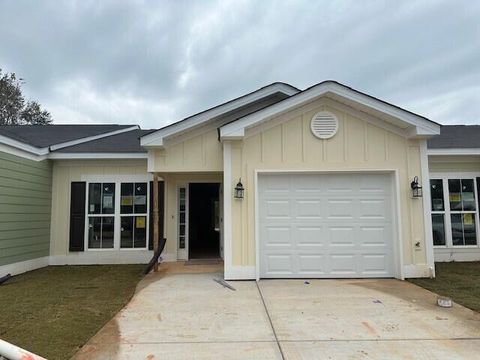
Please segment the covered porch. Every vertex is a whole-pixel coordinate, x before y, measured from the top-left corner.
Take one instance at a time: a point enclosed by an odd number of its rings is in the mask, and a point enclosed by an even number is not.
[[[223,173],[219,172],[212,173],[186,172],[153,172],[153,192],[152,212],[153,236],[154,240],[165,238],[166,244],[161,257],[166,261],[222,261],[223,254]],[[158,242],[154,241],[154,250]]]

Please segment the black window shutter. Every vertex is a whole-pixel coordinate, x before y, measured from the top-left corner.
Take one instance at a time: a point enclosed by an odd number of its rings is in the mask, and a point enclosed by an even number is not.
[[[159,180],[158,185],[158,195],[159,217],[159,240],[164,237],[164,201],[165,195],[164,190],[164,182]],[[150,202],[149,225],[149,249],[153,251],[153,180],[150,183],[150,199],[149,204]]]
[[[84,251],[85,218],[85,206],[86,186],[86,182],[71,182],[71,193],[70,216],[70,228],[69,251]]]

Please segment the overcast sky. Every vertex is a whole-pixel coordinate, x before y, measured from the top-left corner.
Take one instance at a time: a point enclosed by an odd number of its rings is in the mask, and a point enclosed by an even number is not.
[[[37,100],[50,111],[56,123],[126,123],[139,124],[144,128],[157,128],[275,81],[287,82],[302,89],[327,79],[333,79],[444,124],[480,123],[480,1],[357,1],[267,1],[199,1],[58,1],[0,0],[0,69],[15,72],[26,80],[25,91],[28,97]]]

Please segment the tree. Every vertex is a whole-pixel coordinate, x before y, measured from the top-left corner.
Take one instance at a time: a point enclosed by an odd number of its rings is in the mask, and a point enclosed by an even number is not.
[[[50,113],[46,110],[41,108],[41,106],[37,101],[25,100],[20,87],[25,83],[23,79],[19,78],[13,73],[6,73],[2,75],[2,70],[0,67],[0,125],[22,125],[26,124],[43,125],[51,124],[52,120]]]

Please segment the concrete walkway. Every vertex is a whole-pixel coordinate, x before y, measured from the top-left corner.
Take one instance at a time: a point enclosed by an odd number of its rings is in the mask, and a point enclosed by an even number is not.
[[[218,266],[185,266],[181,263],[163,265],[159,273],[149,275],[141,281],[131,302],[79,351],[75,359],[321,359],[474,359],[480,352],[480,314],[457,305],[450,309],[442,309],[435,305],[436,295],[409,283],[395,280],[274,280],[230,282],[236,291],[229,290],[214,282],[213,278],[222,276]]]

